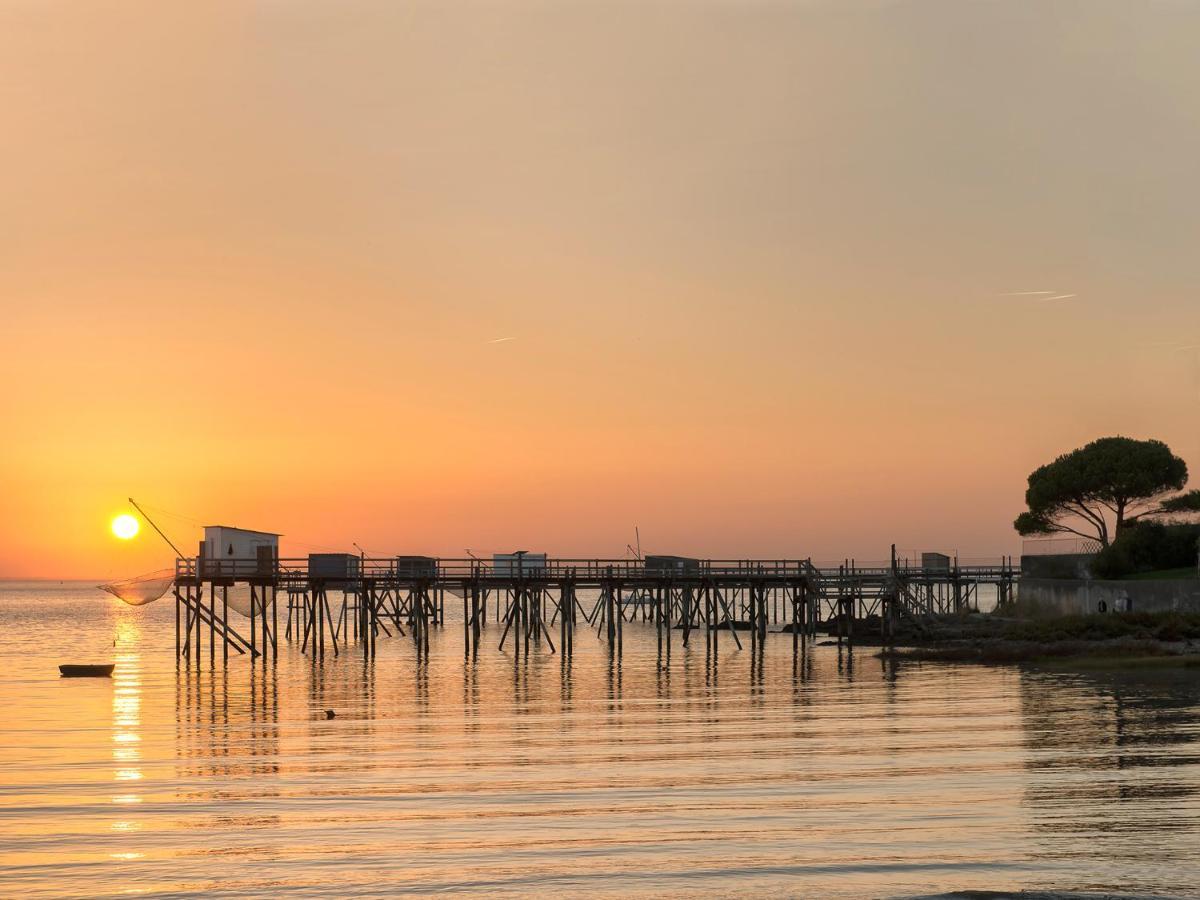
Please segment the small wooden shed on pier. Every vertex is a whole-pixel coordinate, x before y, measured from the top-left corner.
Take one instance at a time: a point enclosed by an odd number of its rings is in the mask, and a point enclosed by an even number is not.
[[[437,577],[438,569],[438,560],[432,557],[424,556],[397,556],[395,562],[396,577],[403,579],[432,579]]]
[[[315,579],[324,581],[326,587],[336,590],[347,590],[360,575],[360,560],[357,555],[346,553],[310,553],[308,557],[308,576],[310,581]]]
[[[922,569],[928,573],[937,573],[941,574],[948,573],[951,568],[951,559],[949,555],[937,552],[923,552],[921,556],[922,562]]]
[[[547,553],[534,553],[522,550],[509,553],[493,553],[493,573],[498,576],[514,576],[520,574],[531,574],[545,571],[547,564]]]
[[[648,575],[661,576],[674,576],[695,575],[699,574],[700,564],[698,559],[671,555],[646,555],[643,560],[645,570]]]

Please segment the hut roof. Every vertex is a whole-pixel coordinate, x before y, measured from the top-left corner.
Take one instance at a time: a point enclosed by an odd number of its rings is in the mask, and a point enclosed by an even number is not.
[[[236,531],[249,534],[257,534],[278,537],[284,536],[280,533],[278,533],[241,528],[236,526],[220,525],[208,525],[204,526],[206,530],[210,528],[217,529],[222,529]]]

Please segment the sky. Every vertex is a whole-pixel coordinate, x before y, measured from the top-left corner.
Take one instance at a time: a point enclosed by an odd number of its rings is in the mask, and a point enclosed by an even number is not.
[[[1021,552],[1012,524],[1031,469],[1102,434],[1162,438],[1200,475],[1200,60],[1200,4],[1179,0],[946,2],[443,2],[74,3],[14,1],[0,6],[0,305],[0,509],[0,577],[120,577],[171,564],[173,553],[149,532],[122,544],[107,529],[130,495],[161,514],[160,525],[190,554],[205,522],[282,532],[285,557],[318,548],[451,556],[522,548],[566,556],[623,556],[637,526],[646,551],[713,557],[886,558],[889,544],[977,557]]]

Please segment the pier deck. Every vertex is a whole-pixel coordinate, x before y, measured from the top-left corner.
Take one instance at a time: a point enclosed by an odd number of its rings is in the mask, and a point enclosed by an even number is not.
[[[1020,572],[1009,556],[963,565],[946,557],[933,566],[892,557],[887,563],[816,565],[809,559],[689,559],[665,557],[613,559],[523,558],[497,560],[408,557],[369,558],[340,555],[345,569],[331,573],[326,557],[319,566],[309,558],[208,559],[201,556],[176,560],[176,654],[199,665],[207,638],[209,662],[229,660],[230,651],[264,661],[277,659],[280,630],[279,599],[284,598],[283,636],[311,654],[342,653],[355,647],[368,657],[375,653],[378,638],[407,637],[419,656],[428,653],[430,629],[445,626],[446,602],[461,603],[466,654],[478,653],[490,620],[499,629],[498,648],[539,646],[570,656],[581,620],[619,653],[625,625],[641,622],[655,628],[668,657],[674,632],[685,646],[698,631],[714,646],[723,630],[742,648],[740,632],[747,633],[752,650],[761,650],[771,625],[791,634],[794,651],[823,628],[850,642],[866,626],[888,639],[903,618],[918,625],[925,616],[978,609],[979,586],[992,585],[999,605],[1012,601]],[[245,621],[234,625],[229,611],[240,604]],[[230,590],[250,596],[230,607]]]

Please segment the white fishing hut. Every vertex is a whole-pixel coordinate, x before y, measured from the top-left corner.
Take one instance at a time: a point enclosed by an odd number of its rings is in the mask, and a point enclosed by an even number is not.
[[[547,566],[547,553],[533,553],[521,550],[510,553],[493,553],[493,573],[498,576],[504,576],[509,577],[520,574],[530,574],[543,572]]]
[[[204,526],[204,539],[200,546],[200,555],[205,562],[203,571],[208,575],[246,575],[271,573],[279,556],[278,547],[280,534],[219,525]]]

